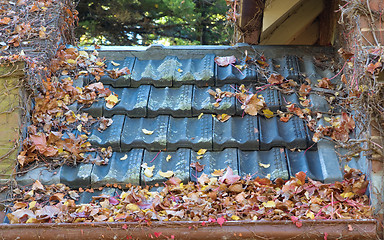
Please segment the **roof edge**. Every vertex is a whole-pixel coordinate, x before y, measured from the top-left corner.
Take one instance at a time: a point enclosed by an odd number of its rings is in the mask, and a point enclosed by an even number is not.
[[[377,239],[376,229],[377,223],[375,219],[364,219],[360,220],[301,220],[302,226],[298,227],[290,221],[228,221],[221,226],[216,223],[209,223],[186,221],[142,223],[126,222],[108,222],[86,223],[68,223],[18,224],[0,224],[0,238],[5,239],[73,239],[80,237],[84,239],[152,239],[161,236],[168,239],[235,239],[239,238],[246,239],[288,239],[292,238],[299,239],[336,239],[341,237],[344,239]]]

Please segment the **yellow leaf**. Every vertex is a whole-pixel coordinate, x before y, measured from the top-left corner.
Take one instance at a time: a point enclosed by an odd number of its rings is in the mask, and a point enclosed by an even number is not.
[[[270,166],[270,164],[267,164],[259,163],[260,166],[264,168],[269,168]]]
[[[240,217],[236,216],[237,215],[232,215],[231,218],[232,220],[236,221],[240,220]]]
[[[29,203],[29,209],[31,209],[35,207],[37,203],[37,201],[33,201]]]
[[[344,171],[347,172],[348,172],[352,169],[347,165],[344,166]]]
[[[80,133],[82,130],[82,124],[80,124],[77,126],[77,129]]]
[[[271,177],[271,174],[267,174],[266,177],[268,179],[272,178]]]
[[[104,64],[103,62],[98,61],[97,60],[96,65],[101,66],[105,65]]]
[[[353,192],[345,192],[339,195],[342,197],[345,198],[351,198],[355,195],[354,194]]]
[[[200,155],[204,155],[206,153],[207,149],[201,149],[199,150],[198,150],[197,154]]]
[[[76,64],[76,60],[72,59],[67,59],[67,61],[66,59],[67,63],[72,64]]]
[[[196,159],[199,160],[203,158],[203,156],[196,156]]]
[[[173,176],[174,174],[174,172],[172,171],[162,172],[160,169],[159,174],[159,175],[165,178],[169,178]]]
[[[129,210],[134,211],[139,211],[140,209],[140,207],[139,206],[135,204],[130,203],[125,207]]]
[[[126,192],[122,192],[120,196],[120,197],[122,200],[126,198],[129,194]]]
[[[142,129],[142,132],[146,135],[152,135],[154,132],[155,131],[151,131],[146,129]]]
[[[216,168],[212,174],[210,175],[215,176],[217,177],[218,176],[223,176],[224,171],[222,169],[220,170],[216,170]]]
[[[272,118],[274,115],[272,111],[268,109],[263,109],[265,110],[262,110],[265,116],[265,117],[270,118]]]
[[[265,208],[271,208],[276,207],[276,205],[274,201],[267,201],[269,202],[264,202],[262,203]]]
[[[144,175],[150,178],[153,177],[153,171],[155,167],[155,165],[154,165],[150,167],[146,164],[148,163],[144,163],[140,166],[144,168]]]
[[[119,101],[117,96],[113,94],[110,95],[104,99],[107,101],[113,103],[117,103]]]
[[[113,108],[119,101],[118,97],[116,96],[118,95],[111,94],[111,95],[105,98],[106,102],[107,109],[108,108]]]
[[[202,119],[201,118],[204,114],[205,113],[200,113],[198,117],[198,119]]]
[[[122,160],[126,160],[128,156],[127,155],[126,153],[122,158],[119,159]]]
[[[330,122],[331,120],[332,119],[328,117],[324,117],[324,119],[326,122]]]
[[[111,61],[111,64],[114,66],[119,66],[120,64],[113,61]]]
[[[166,159],[167,163],[171,158],[172,156],[171,155],[167,155]]]
[[[314,213],[312,211],[308,211],[310,212],[307,212],[306,216],[313,220],[315,217]]]
[[[79,57],[89,58],[89,56],[87,52],[85,51],[79,51]]]
[[[37,219],[35,218],[30,218],[25,222],[28,223],[36,223],[37,221]]]

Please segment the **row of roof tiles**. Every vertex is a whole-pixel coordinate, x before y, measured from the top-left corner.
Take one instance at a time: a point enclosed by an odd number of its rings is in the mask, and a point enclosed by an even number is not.
[[[147,60],[141,60],[135,57],[128,57],[123,60],[106,61],[107,70],[127,68],[131,74],[118,77],[117,79],[112,78],[107,74],[101,77],[100,81],[106,84],[112,85],[114,87],[137,87],[141,85],[152,85],[158,87],[177,87],[188,84],[194,84],[200,87],[205,86],[222,86],[229,83],[246,84],[255,83],[255,80],[265,84],[267,79],[263,71],[279,73],[288,79],[299,81],[307,77],[318,79],[328,76],[329,71],[323,71],[314,67],[313,64],[307,64],[296,56],[287,56],[280,58],[271,59],[267,61],[268,65],[265,69],[256,66],[252,66],[242,69],[229,65],[225,67],[221,67],[216,64],[214,60],[216,56],[213,54],[208,54],[201,58],[194,58],[180,59],[175,56],[167,56],[163,59],[155,60],[151,59]]]
[[[218,107],[214,106],[215,101],[214,97],[207,93],[208,89],[215,90],[215,87],[198,87],[195,85],[186,85],[176,88],[158,88],[148,85],[143,85],[137,88],[115,88],[107,86],[111,91],[118,95],[120,101],[111,109],[106,107],[104,99],[102,99],[90,106],[79,106],[79,110],[86,112],[95,117],[103,116],[108,117],[115,115],[126,115],[130,117],[154,117],[164,114],[168,114],[174,117],[193,117],[198,116],[202,113],[213,114],[220,114],[225,113],[234,116],[243,116],[243,111],[241,108],[242,104],[233,97],[223,99]],[[286,105],[293,103],[299,104],[299,97],[295,94],[281,94],[278,90],[270,89],[269,88],[261,91],[255,89],[255,87],[249,87],[249,91],[257,94],[263,96],[268,108],[273,111],[280,110],[286,110]],[[329,105],[325,98],[320,97],[316,94],[310,94],[311,103],[309,107],[312,111],[329,112]],[[219,88],[223,91],[235,92],[238,86],[228,84]]]
[[[126,152],[114,152],[107,165],[86,164],[82,163],[75,166],[69,166],[65,165],[53,171],[42,168],[32,170],[26,175],[19,176],[17,179],[20,185],[28,185],[38,179],[44,184],[63,183],[72,187],[98,187],[114,183],[123,184],[150,185],[163,182],[167,179],[159,175],[159,171],[165,172],[172,170],[183,182],[194,181],[204,173],[210,176],[215,169],[225,169],[228,165],[237,173],[243,176],[249,175],[253,178],[258,177],[282,178],[287,179],[300,171],[305,171],[310,178],[325,182],[331,182],[342,179],[342,167],[347,163],[335,161],[337,157],[333,144],[324,141],[319,143],[318,151],[292,151],[285,148],[273,148],[267,151],[243,151],[236,148],[227,148],[222,151],[207,151],[201,159],[197,160],[198,153],[190,149],[181,148],[176,151],[168,151],[154,152],[140,148],[136,148]],[[155,166],[153,177],[149,178],[144,175],[141,165],[146,162],[150,166]],[[202,172],[197,172],[190,164],[197,161],[206,166]],[[355,159],[348,163],[349,167],[362,168]],[[172,157],[166,160],[168,155]]]
[[[104,131],[101,132],[94,128],[88,140],[92,144],[96,146],[105,147],[111,146],[114,151],[127,151],[133,148],[145,148],[151,151],[158,151],[166,149],[171,151],[180,148],[189,148],[197,151],[202,148],[212,150],[219,151],[225,148],[238,148],[242,150],[268,150],[274,147],[286,147],[290,149],[306,149],[313,145],[309,132],[303,121],[297,117],[293,117],[287,122],[282,122],[277,118],[268,118],[256,116],[233,117],[225,122],[221,122],[211,116],[206,114],[198,118],[175,118],[164,114],[154,118],[130,118],[123,115],[116,115],[112,118],[113,124]],[[153,131],[151,135],[144,133],[144,130]]]

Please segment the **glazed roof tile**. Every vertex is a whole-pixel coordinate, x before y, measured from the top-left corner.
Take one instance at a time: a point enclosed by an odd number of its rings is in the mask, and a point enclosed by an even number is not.
[[[215,56],[226,56],[235,55],[239,60],[246,49],[249,54],[264,54],[269,64],[267,71],[281,74],[288,79],[302,83],[307,76],[312,82],[312,87],[319,79],[335,75],[330,68],[321,68],[317,66],[317,58],[329,57],[324,61],[333,63],[333,49],[325,47],[249,46],[245,45],[234,47],[206,46],[170,47],[151,46],[147,49],[127,47],[104,47],[99,50],[101,56],[107,58],[107,70],[128,68],[131,74],[114,79],[105,74],[100,80],[117,95],[120,101],[112,109],[107,108],[103,99],[89,106],[77,105],[77,111],[86,112],[95,117],[105,116],[113,118],[113,124],[101,133],[95,126],[88,139],[93,145],[103,147],[111,146],[114,151],[107,165],[99,165],[88,163],[81,163],[74,167],[64,166],[52,171],[42,168],[35,169],[24,175],[18,177],[19,184],[28,184],[39,178],[44,184],[61,182],[73,187],[98,187],[107,184],[150,184],[161,183],[167,180],[159,175],[159,171],[166,172],[170,170],[184,182],[193,181],[203,173],[210,175],[215,169],[223,169],[229,166],[241,176],[280,178],[287,179],[299,171],[304,171],[313,179],[328,182],[342,179],[342,170],[345,163],[340,161],[332,143],[324,140],[316,144],[312,142],[312,134],[300,118],[294,117],[285,123],[274,117],[268,119],[262,116],[254,116],[244,115],[241,105],[235,98],[225,98],[217,109],[211,104],[216,101],[206,90],[219,88],[224,91],[235,91],[240,84],[245,84],[251,92],[255,93],[255,85],[266,83],[266,75],[251,68],[240,70],[233,66],[218,67],[214,60]],[[263,97],[271,111],[285,110],[287,103],[300,103],[297,94],[288,95],[269,88],[256,93]],[[329,104],[322,95],[312,90],[310,97],[312,104],[309,108],[314,111],[327,112],[332,110]],[[155,167],[153,177],[149,178],[144,175],[143,162]],[[227,113],[232,116],[227,122],[221,122],[210,115]],[[202,172],[198,172],[189,165],[197,161],[206,166]],[[350,165],[364,170],[365,166],[354,158]],[[201,159],[197,160],[199,148],[208,150]],[[145,134],[142,130],[154,131],[151,135]],[[85,85],[93,79],[84,79]]]

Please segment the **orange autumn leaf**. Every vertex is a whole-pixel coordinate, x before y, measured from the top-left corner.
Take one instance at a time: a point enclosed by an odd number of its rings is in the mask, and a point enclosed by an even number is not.
[[[267,83],[274,84],[279,84],[283,83],[284,79],[284,77],[282,75],[278,74],[271,74],[271,76],[269,77],[267,81],[269,82]]]
[[[6,25],[10,23],[11,19],[12,18],[7,17],[3,17],[5,18],[0,19],[0,25]]]

